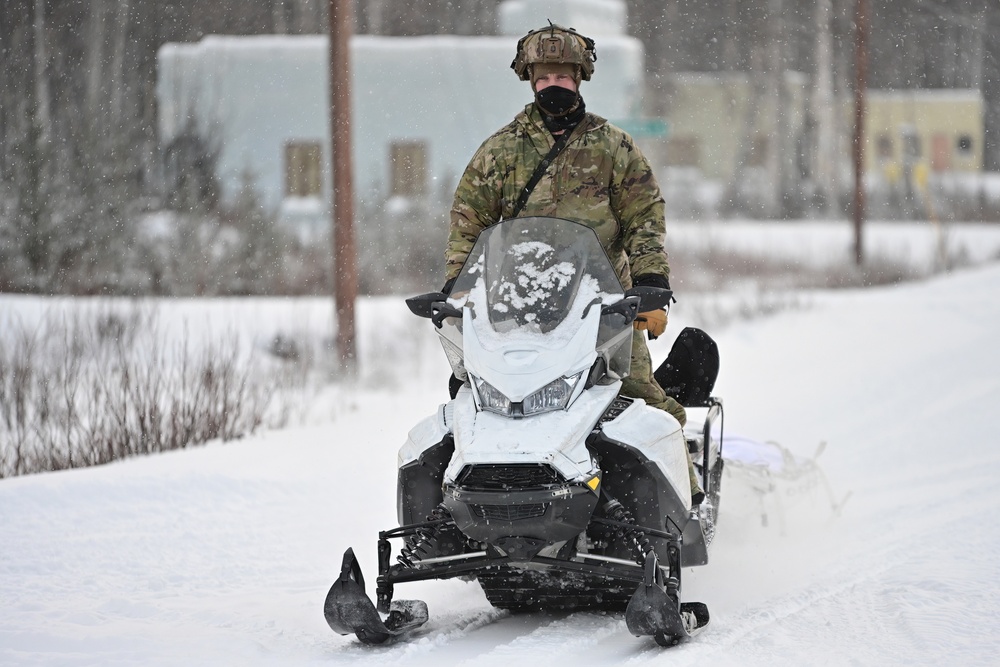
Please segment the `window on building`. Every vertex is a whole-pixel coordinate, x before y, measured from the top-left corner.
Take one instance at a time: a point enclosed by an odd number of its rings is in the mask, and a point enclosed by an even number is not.
[[[904,153],[905,157],[913,159],[920,158],[922,155],[922,148],[921,137],[914,131],[904,131],[902,136]]]
[[[322,193],[321,178],[321,147],[319,142],[293,141],[285,143],[285,196],[290,197],[309,197],[318,196]]]
[[[883,133],[878,135],[876,142],[877,151],[877,155],[880,159],[889,160],[893,158],[893,145],[892,138],[887,134]]]
[[[683,167],[700,167],[700,150],[699,139],[696,137],[689,137],[679,136],[669,138],[667,149],[667,161],[670,166]]]
[[[427,145],[425,141],[395,141],[390,146],[391,194],[401,196],[417,196],[426,194],[427,184]]]
[[[751,167],[761,167],[765,165],[769,148],[769,143],[768,136],[763,134],[758,134],[753,139],[750,152],[747,157],[746,166]]]

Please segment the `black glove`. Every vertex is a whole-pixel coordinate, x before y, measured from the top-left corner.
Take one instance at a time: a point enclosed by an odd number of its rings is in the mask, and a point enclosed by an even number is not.
[[[458,276],[448,279],[440,291],[449,296],[457,280]]]

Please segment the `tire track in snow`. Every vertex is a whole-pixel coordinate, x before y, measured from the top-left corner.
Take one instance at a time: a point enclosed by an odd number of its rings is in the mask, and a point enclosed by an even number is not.
[[[365,645],[353,636],[343,638],[346,643],[339,652],[341,657],[348,658],[352,665],[428,664],[435,661],[439,664],[456,664],[445,656],[451,652],[452,645],[475,634],[479,630],[491,626],[508,613],[491,607],[467,614],[447,614],[437,618],[432,617],[428,624],[399,638],[380,645]]]
[[[442,619],[435,626],[433,618],[423,629],[393,643],[381,646],[366,646],[356,642],[342,647],[339,655],[356,665],[461,665],[485,667],[524,663],[525,656],[531,656],[530,664],[551,664],[572,656],[599,660],[602,655],[614,663],[622,657],[622,653],[655,646],[650,639],[633,637],[626,628],[623,615],[586,612],[563,614],[541,612],[517,614],[491,608],[487,608],[455,619]]]
[[[511,615],[510,622],[497,629],[502,636],[502,641],[493,643],[488,650],[482,650],[476,655],[471,655],[459,664],[478,667],[486,665],[511,665],[523,660],[525,655],[530,655],[532,664],[551,664],[565,659],[569,652],[593,655],[596,647],[609,637],[623,633],[628,634],[622,616],[588,612],[568,614],[538,613]]]
[[[844,565],[828,567],[826,573],[782,596],[758,599],[740,611],[715,617],[712,626],[696,640],[700,660],[715,664],[767,665],[780,664],[785,650],[790,660],[801,654],[802,637],[807,635],[818,645],[839,646],[837,653],[816,655],[814,665],[863,664],[939,664],[943,646],[958,664],[975,664],[1000,650],[1000,639],[986,637],[976,646],[964,645],[954,632],[965,608],[975,609],[978,601],[985,608],[992,608],[996,603],[987,599],[991,593],[982,589],[983,579],[994,582],[1000,573],[1000,565],[989,572],[943,571],[938,565],[955,546],[933,534],[930,521],[925,539],[914,538],[871,544],[865,569]],[[983,520],[972,512],[952,512],[953,530],[972,529]],[[847,552],[841,562],[857,564],[857,557]],[[955,600],[953,605],[942,607],[941,600]],[[885,646],[892,646],[891,656]]]

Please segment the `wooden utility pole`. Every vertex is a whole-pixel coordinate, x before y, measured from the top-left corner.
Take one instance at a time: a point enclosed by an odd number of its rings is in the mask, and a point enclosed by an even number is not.
[[[354,204],[351,123],[351,91],[350,38],[353,31],[352,0],[329,0],[329,73],[333,204],[332,209],[334,272],[334,294],[336,314],[337,348],[342,374],[353,378],[357,373],[357,364],[355,340],[355,302],[357,294],[357,272],[353,225],[354,219]]]
[[[865,212],[864,163],[864,148],[865,136],[864,129],[868,62],[869,0],[856,0],[856,50],[855,54],[854,127],[853,155],[854,169],[854,190],[853,215],[855,242],[855,261],[858,266],[863,265],[863,227]]]

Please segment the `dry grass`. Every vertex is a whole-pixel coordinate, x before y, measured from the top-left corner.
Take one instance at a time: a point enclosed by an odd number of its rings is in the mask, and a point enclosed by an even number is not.
[[[154,316],[137,309],[124,316],[110,313],[72,318],[51,316],[34,328],[7,322],[7,333],[0,341],[0,477],[101,464],[122,458],[183,448],[215,439],[226,441],[248,435],[263,425],[279,426],[289,417],[279,400],[281,389],[301,380],[301,373],[291,373],[284,366],[263,363],[243,351],[236,336],[212,341],[192,341],[188,336],[172,344],[156,329]]]
[[[686,317],[696,326],[716,331],[735,322],[769,316],[782,311],[809,308],[809,291],[816,289],[847,289],[896,284],[926,277],[927,271],[921,272],[908,262],[871,255],[862,267],[851,264],[840,265],[834,268],[787,262],[749,252],[715,248],[696,250],[682,248],[675,253],[684,260],[670,278],[679,290],[678,299],[682,299]],[[967,259],[960,256],[943,257],[936,270],[950,269],[967,263]]]

